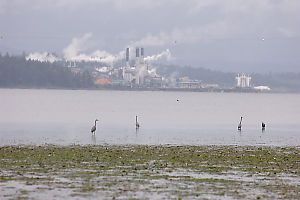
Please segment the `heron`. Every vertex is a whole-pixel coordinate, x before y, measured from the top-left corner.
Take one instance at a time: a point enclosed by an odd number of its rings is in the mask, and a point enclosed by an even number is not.
[[[140,126],[138,122],[138,116],[136,116],[136,128],[137,130]]]
[[[96,128],[96,122],[100,120],[96,119],[95,121],[95,125],[91,128],[91,133],[95,134]]]
[[[262,124],[262,130],[265,130],[265,126],[266,126],[264,122],[262,122],[261,126]]]
[[[238,130],[241,130],[242,126],[242,118],[244,117],[241,117],[238,127]]]

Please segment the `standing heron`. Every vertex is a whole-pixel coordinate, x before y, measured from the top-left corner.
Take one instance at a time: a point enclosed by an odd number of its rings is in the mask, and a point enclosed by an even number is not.
[[[95,121],[95,125],[91,128],[91,133],[95,134],[96,128],[96,122],[100,120],[96,119]]]
[[[241,130],[242,126],[242,118],[243,118],[242,116],[238,125],[238,130]]]
[[[136,116],[136,129],[139,129],[140,126],[138,122],[138,116]]]
[[[262,122],[261,126],[262,124],[262,131],[266,130],[265,129],[265,125],[266,126],[264,122]]]

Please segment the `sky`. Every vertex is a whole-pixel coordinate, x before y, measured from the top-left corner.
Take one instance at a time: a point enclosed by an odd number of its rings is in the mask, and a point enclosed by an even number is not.
[[[132,59],[136,47],[144,47],[147,60],[185,66],[200,67],[227,72],[249,73],[254,72],[300,72],[300,0],[166,0],[12,0],[0,0],[0,53],[19,54],[23,52],[34,57],[43,57],[47,52],[51,53],[51,59],[57,59],[62,58],[78,60],[83,59],[99,59],[108,63],[124,58],[125,47],[130,47]]]

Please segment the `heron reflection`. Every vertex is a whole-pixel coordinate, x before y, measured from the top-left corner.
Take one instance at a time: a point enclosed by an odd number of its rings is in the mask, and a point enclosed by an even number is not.
[[[92,134],[91,137],[92,144],[95,145],[97,144],[96,139],[96,135],[94,134]]]

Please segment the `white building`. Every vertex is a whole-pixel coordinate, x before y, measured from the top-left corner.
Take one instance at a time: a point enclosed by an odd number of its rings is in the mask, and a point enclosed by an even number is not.
[[[257,86],[253,88],[256,90],[265,91],[269,91],[272,89],[270,87],[266,86]]]
[[[252,86],[250,85],[251,77],[249,76],[244,75],[246,74],[242,74],[240,77],[239,73],[237,77],[236,76],[237,84],[236,86],[239,87],[246,88],[244,87],[248,87]]]

